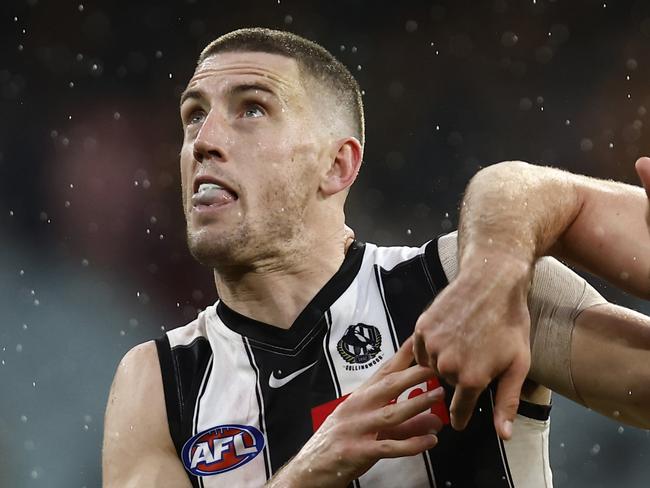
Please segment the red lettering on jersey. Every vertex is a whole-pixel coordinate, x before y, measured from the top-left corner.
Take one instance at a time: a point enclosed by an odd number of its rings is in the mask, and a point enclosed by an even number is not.
[[[349,394],[336,399],[317,406],[311,409],[313,430],[315,432],[332,412],[349,396]],[[413,398],[427,391],[432,391],[441,385],[435,377],[430,379],[426,382],[406,390],[397,398],[390,401],[389,404],[399,401]],[[443,399],[433,404],[430,410],[431,413],[438,416],[444,425],[448,425],[450,421],[448,409]]]

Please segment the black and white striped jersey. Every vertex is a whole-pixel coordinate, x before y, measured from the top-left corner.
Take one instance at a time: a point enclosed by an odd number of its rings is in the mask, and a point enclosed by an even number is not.
[[[260,487],[303,446],[332,410],[382,365],[411,334],[418,316],[448,282],[439,255],[437,239],[419,248],[384,247],[356,242],[351,246],[340,269],[304,309],[290,329],[284,330],[244,317],[220,301],[205,310],[189,325],[172,330],[156,341],[162,374],[169,426],[172,439],[194,487]],[[493,426],[493,392],[489,388],[481,397],[467,430],[458,433],[447,426],[440,432],[438,446],[418,456],[382,460],[352,484],[356,487],[502,487],[535,488],[552,486],[548,466],[548,412],[528,404],[525,421],[515,423],[514,450],[499,440]],[[407,398],[438,386],[436,379],[407,390],[401,397]],[[442,402],[431,409],[448,423],[448,405]],[[445,384],[447,403],[453,391]]]

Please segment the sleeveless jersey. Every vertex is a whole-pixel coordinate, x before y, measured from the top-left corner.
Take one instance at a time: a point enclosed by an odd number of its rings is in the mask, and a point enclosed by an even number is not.
[[[193,487],[260,487],[296,454],[335,407],[386,362],[412,333],[418,316],[448,283],[439,255],[436,239],[419,248],[385,247],[353,242],[340,268],[300,314],[290,329],[284,330],[243,316],[220,301],[206,309],[189,325],[172,330],[156,341],[162,376],[170,434]],[[504,443],[498,438],[493,425],[494,390],[491,386],[482,394],[468,427],[462,433],[444,426],[435,448],[416,456],[381,460],[350,485],[356,487],[424,487],[547,488],[552,486],[548,464],[548,407],[522,402],[511,441]],[[454,391],[445,383],[445,400],[431,408],[448,425],[448,406]],[[398,401],[437,387],[439,383],[434,379],[403,392]]]

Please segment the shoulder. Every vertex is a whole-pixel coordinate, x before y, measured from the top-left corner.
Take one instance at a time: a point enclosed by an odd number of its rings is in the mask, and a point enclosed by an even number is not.
[[[124,434],[124,428],[128,427],[127,432],[132,432],[135,427],[134,422],[141,427],[151,429],[151,435],[161,430],[161,425],[166,427],[166,421],[160,425],[160,420],[165,420],[164,400],[161,375],[156,346],[154,341],[149,341],[134,347],[126,353],[119,363],[113,382],[109,396],[106,414],[105,440],[117,439]]]

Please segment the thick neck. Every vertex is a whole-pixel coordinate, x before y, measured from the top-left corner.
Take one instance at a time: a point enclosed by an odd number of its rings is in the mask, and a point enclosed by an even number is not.
[[[214,269],[216,287],[219,297],[230,308],[243,315],[261,322],[285,329],[289,329],[300,313],[340,267],[344,259],[346,251],[353,241],[353,237],[342,227],[317,239],[305,240],[296,246],[291,246],[291,252],[268,259],[245,269]]]

